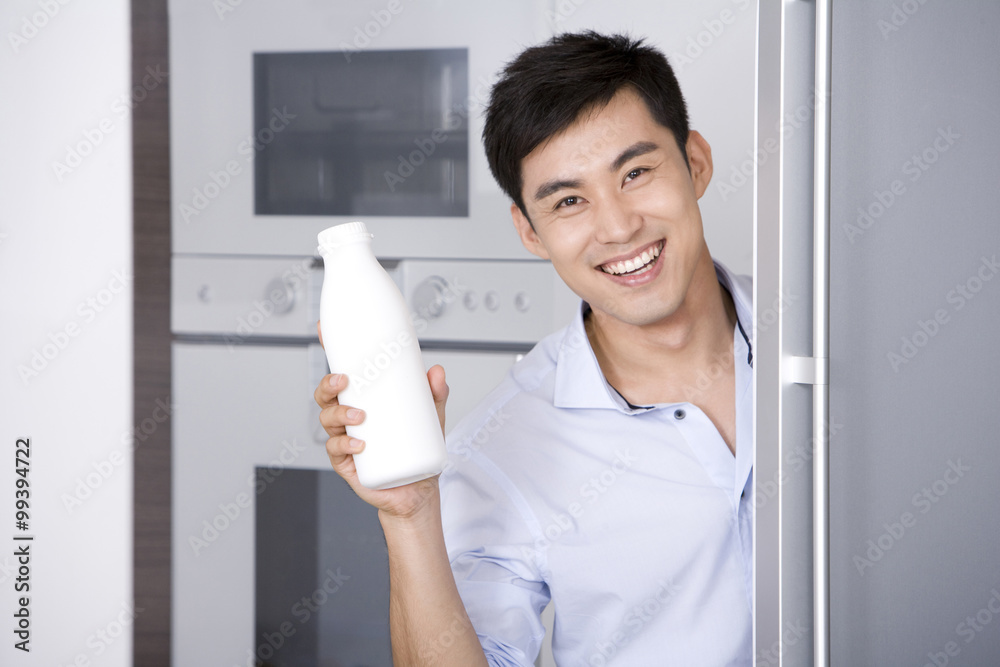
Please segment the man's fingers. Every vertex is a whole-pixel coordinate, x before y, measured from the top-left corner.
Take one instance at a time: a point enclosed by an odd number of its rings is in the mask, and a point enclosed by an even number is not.
[[[331,437],[346,433],[345,425],[356,425],[362,423],[365,418],[365,414],[362,410],[354,408],[350,406],[337,405],[333,405],[323,409],[320,414],[320,421],[324,428]]]
[[[364,448],[364,443],[363,441],[344,434],[329,438],[326,444],[326,448],[332,464],[338,468],[343,464],[345,457],[361,452]]]
[[[445,422],[445,409],[446,403],[450,390],[446,382],[445,372],[442,366],[438,365],[434,365],[428,371],[428,380],[441,426],[443,431]]]
[[[347,386],[347,380],[346,376],[339,374],[329,374],[323,378],[314,392],[314,398],[317,404],[322,408],[339,404],[338,395]]]

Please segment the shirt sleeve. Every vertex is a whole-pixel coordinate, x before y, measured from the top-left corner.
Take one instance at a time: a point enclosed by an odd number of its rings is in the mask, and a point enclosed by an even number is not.
[[[541,647],[545,632],[539,616],[551,597],[542,573],[544,569],[532,529],[537,523],[523,498],[507,477],[480,452],[464,455],[453,455],[441,479],[442,513],[446,545],[457,587],[490,665],[496,667],[532,667]]]

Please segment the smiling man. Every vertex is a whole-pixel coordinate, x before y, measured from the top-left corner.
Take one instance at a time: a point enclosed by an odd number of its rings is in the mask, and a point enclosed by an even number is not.
[[[334,398],[345,380],[325,381],[317,391],[333,466],[365,500],[379,507],[390,557],[393,657],[405,665],[532,665],[545,633],[538,614],[550,600],[555,612],[553,651],[559,665],[752,665],[752,360],[750,282],[714,262],[705,241],[698,202],[712,178],[711,150],[703,137],[689,129],[685,104],[672,70],[661,53],[629,38],[586,33],[563,35],[525,51],[508,66],[493,91],[484,129],[484,144],[493,174],[510,198],[512,219],[525,248],[550,262],[582,302],[572,323],[540,342],[481,404],[449,434],[450,463],[440,478],[390,490],[371,491],[358,486],[350,454],[361,450],[344,435],[344,423],[357,423]],[[440,367],[427,374],[441,413],[448,392]]]

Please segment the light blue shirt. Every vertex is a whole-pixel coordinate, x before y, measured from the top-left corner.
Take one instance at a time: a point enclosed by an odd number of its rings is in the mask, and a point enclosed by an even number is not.
[[[732,294],[739,322],[734,329],[736,436],[735,458],[714,425],[697,406],[697,396],[712,382],[712,367],[690,390],[691,402],[631,407],[604,378],[584,330],[584,302],[570,325],[542,340],[448,437],[449,461],[441,480],[445,538],[456,584],[491,666],[531,666],[545,637],[539,614],[551,598],[555,614],[552,651],[559,666],[625,665],[631,667],[752,665],[752,338],[751,278],[734,275],[716,261],[717,278]]]

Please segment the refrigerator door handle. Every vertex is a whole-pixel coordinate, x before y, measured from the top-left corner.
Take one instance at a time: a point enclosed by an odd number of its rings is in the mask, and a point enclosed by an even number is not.
[[[832,0],[816,0],[815,27],[815,89],[817,101],[815,110],[814,146],[813,295],[813,355],[815,366],[813,389],[813,435],[816,446],[813,469],[813,523],[814,667],[828,667],[830,661],[829,510],[829,376],[830,212],[831,76]]]
[[[792,294],[812,282],[811,309],[781,309],[771,321],[763,313],[756,329],[756,372],[755,475],[759,485],[755,492],[755,650],[758,658],[783,666],[806,664],[828,667],[830,658],[829,543],[828,483],[829,397],[830,86],[831,0],[758,2],[757,147],[771,146],[778,159],[759,163],[756,174],[757,198],[755,216],[755,303],[760,304],[778,294]],[[812,447],[812,486],[795,475],[792,458],[807,440]],[[787,642],[782,633],[787,625],[812,617],[812,645]],[[813,113],[813,124],[804,123],[803,112]],[[811,524],[811,535],[802,535],[805,525]],[[800,224],[812,216],[812,226]],[[809,393],[797,390],[810,385]]]
[[[829,385],[828,379],[829,359],[824,357],[786,356],[783,362],[783,378],[786,383],[792,384],[815,385]]]

